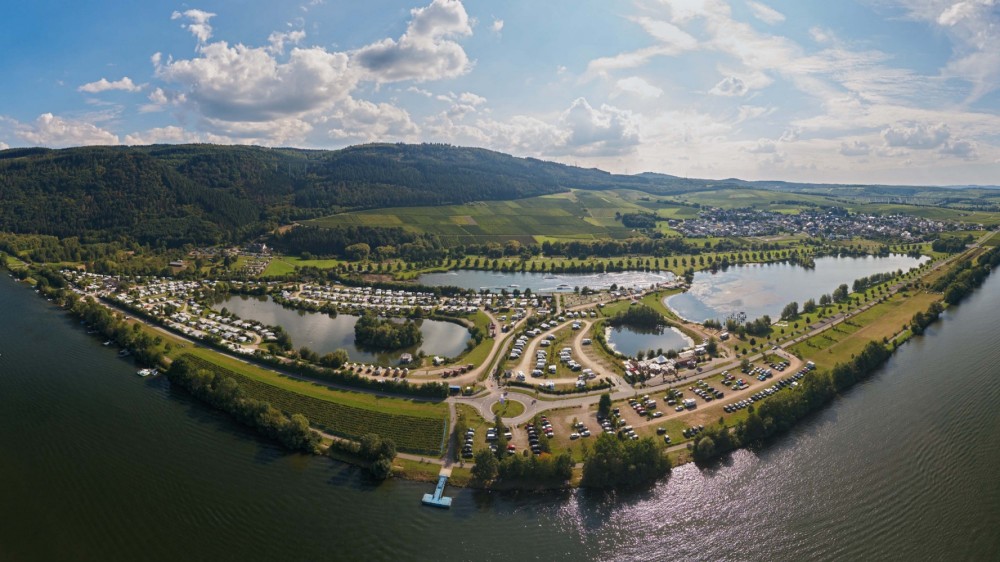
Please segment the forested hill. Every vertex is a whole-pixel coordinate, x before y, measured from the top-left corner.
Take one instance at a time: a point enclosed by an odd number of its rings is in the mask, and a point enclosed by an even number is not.
[[[0,231],[76,236],[89,240],[104,240],[124,237],[155,245],[205,244],[239,241],[292,220],[315,217],[349,209],[466,203],[470,201],[514,199],[558,192],[570,188],[596,189],[631,188],[663,193],[680,191],[698,182],[660,175],[623,176],[532,159],[518,158],[488,150],[435,145],[372,144],[331,151],[204,145],[159,145],[139,147],[87,147],[64,149],[11,149],[0,152]]]
[[[634,189],[660,195],[727,187],[754,187],[779,190],[809,190],[846,194],[863,186],[832,186],[681,178],[663,174],[618,175],[529,158],[519,158],[483,149],[439,145],[369,144],[332,151],[208,145],[158,145],[138,147],[86,147],[55,150],[37,148],[0,150],[0,232],[35,233],[79,237],[88,242],[123,238],[153,245],[209,244],[239,242],[292,221],[323,216],[347,210],[399,206],[422,206],[523,198],[574,189]],[[918,192],[921,200],[944,191],[953,199],[959,191],[936,188],[938,193]],[[893,186],[886,193],[916,195]]]

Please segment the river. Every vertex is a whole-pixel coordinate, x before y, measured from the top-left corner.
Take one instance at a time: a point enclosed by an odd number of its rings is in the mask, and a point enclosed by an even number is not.
[[[420,507],[420,497],[432,485],[399,481],[372,486],[353,468],[321,458],[285,453],[172,388],[163,378],[138,379],[134,366],[86,334],[75,321],[3,275],[0,288],[0,561],[230,560],[609,560],[996,559],[1000,550],[1000,488],[995,475],[1000,462],[1000,388],[995,379],[1000,358],[994,314],[1000,307],[1000,280],[995,276],[966,302],[898,352],[885,368],[824,410],[760,451],[741,451],[708,468],[681,466],[665,481],[646,491],[606,497],[580,492],[508,495],[449,489],[456,501],[449,512]]]

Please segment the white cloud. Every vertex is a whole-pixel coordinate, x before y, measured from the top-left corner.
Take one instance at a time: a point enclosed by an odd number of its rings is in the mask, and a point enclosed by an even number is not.
[[[300,8],[303,12],[308,12],[312,8],[324,4],[324,0],[309,0],[309,1],[301,5]]]
[[[567,151],[576,154],[603,156],[622,154],[632,151],[639,142],[637,117],[629,111],[603,104],[598,110],[594,108],[583,98],[577,98],[560,117],[560,122],[568,132],[565,144]]]
[[[390,82],[408,80],[419,82],[459,76],[469,71],[473,65],[461,45],[454,41],[454,37],[472,35],[472,30],[467,13],[459,0],[434,0],[429,6],[411,10],[412,18],[405,33],[397,41],[390,38],[371,44],[351,53],[352,61],[367,73],[364,78],[379,82]]]
[[[487,101],[485,97],[475,94],[471,92],[463,92],[456,97],[460,102],[474,106],[484,105]]]
[[[226,121],[261,121],[299,116],[328,107],[340,100],[346,99],[356,84],[356,75],[348,68],[348,57],[342,53],[330,53],[321,48],[294,48],[285,62],[278,61],[267,48],[253,48],[239,44],[231,47],[224,41],[202,46],[196,58],[170,61],[157,68],[156,75],[165,82],[182,86],[187,102],[207,118]]]
[[[84,84],[77,88],[78,92],[97,93],[113,90],[120,90],[130,92],[137,92],[142,88],[134,84],[130,78],[126,76],[116,81],[110,81],[102,77],[99,81]]]
[[[494,18],[491,25],[491,29],[494,33],[499,34],[501,33],[504,27],[504,20],[496,18]]]
[[[283,54],[285,50],[285,43],[297,45],[305,38],[306,34],[304,30],[294,30],[287,32],[274,32],[269,35],[268,40],[270,47],[272,53]]]
[[[0,150],[6,150],[10,148],[10,147],[7,143],[0,141]]]
[[[797,128],[791,128],[784,131],[778,140],[783,143],[790,143],[798,141],[801,135],[801,130]]]
[[[355,142],[394,141],[414,141],[420,130],[405,110],[387,103],[374,103],[369,101],[348,99],[330,114],[318,120],[317,126],[324,128],[330,138]]]
[[[659,41],[657,45],[636,50],[623,52],[616,55],[593,59],[588,64],[584,79],[590,79],[596,77],[607,77],[609,73],[618,70],[638,67],[647,63],[651,58],[661,56],[672,56],[695,49],[698,45],[698,41],[692,36],[671,23],[647,17],[640,17],[632,19],[642,27],[644,31]]]
[[[866,142],[858,140],[855,140],[849,143],[845,142],[841,142],[840,154],[848,157],[867,156],[871,153],[871,146]]]
[[[303,142],[308,134],[313,131],[314,125],[307,120],[295,117],[282,117],[259,121],[237,121],[225,119],[203,118],[199,125],[207,130],[212,134],[237,139],[237,142],[270,146],[287,144],[291,142],[299,143]]]
[[[188,30],[198,40],[199,44],[205,44],[212,36],[213,30],[209,22],[216,14],[196,9],[190,9],[183,12],[174,11],[171,16],[172,20],[185,19],[191,22],[181,26]]]
[[[924,149],[931,149],[940,147],[950,138],[950,132],[948,127],[944,122],[931,125],[920,123],[911,123],[909,124],[902,124],[886,128],[880,133],[887,146],[895,148]]]
[[[641,26],[645,32],[666,46],[672,48],[678,53],[695,49],[697,47],[698,41],[690,34],[676,26],[666,21],[647,17],[638,17],[633,20]]]
[[[741,105],[738,111],[738,115],[736,121],[737,124],[741,123],[774,113],[777,108],[746,105]]]
[[[762,3],[750,0],[747,3],[755,17],[761,21],[768,24],[774,25],[785,21],[785,16],[776,10]]]
[[[734,76],[727,76],[715,85],[709,92],[714,95],[721,96],[743,96],[749,91],[749,87],[741,78]]]
[[[408,92],[415,93],[429,98],[434,97],[433,93],[425,89],[419,88],[415,86],[410,86],[405,90]]]
[[[759,138],[755,145],[743,148],[748,152],[754,154],[777,154],[777,144],[774,140],[765,138]]]
[[[168,144],[175,143],[204,143],[227,144],[238,143],[239,139],[186,130],[178,126],[168,126],[157,128],[153,128],[143,132],[138,132],[126,135],[123,144],[132,145]]]
[[[817,43],[823,44],[831,42],[834,38],[833,34],[830,30],[822,28],[817,26],[810,28],[809,32],[813,40]]]
[[[659,98],[663,93],[662,89],[651,84],[643,78],[635,76],[631,76],[617,81],[613,90],[610,95],[611,98],[615,98],[625,94],[630,94],[642,98]]]
[[[476,122],[475,127],[461,128],[457,131],[463,134],[457,138],[471,139],[476,144],[515,154],[531,156],[551,155],[553,150],[564,145],[566,134],[556,126],[534,117],[519,115],[502,121],[482,119]]]
[[[952,42],[952,57],[942,74],[946,76],[965,80],[972,86],[969,96],[969,100],[976,100],[1000,87],[1000,49],[996,49],[1000,41],[1000,2],[992,0],[883,0],[889,3],[897,5],[904,9],[910,18],[938,26]]]
[[[959,140],[955,139],[947,142],[939,149],[939,154],[946,156],[953,156],[968,160],[974,160],[978,159],[978,155],[977,144],[973,142],[965,140]]]
[[[16,123],[14,129],[16,136],[34,145],[53,147],[59,147],[89,145],[114,145],[119,144],[118,136],[91,123],[56,116],[51,113],[46,113],[40,115],[34,122],[29,124]]]

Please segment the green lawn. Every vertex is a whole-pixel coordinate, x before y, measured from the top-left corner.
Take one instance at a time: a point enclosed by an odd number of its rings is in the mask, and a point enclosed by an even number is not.
[[[321,269],[329,269],[334,268],[344,262],[342,260],[330,259],[321,259],[305,260],[295,256],[275,256],[268,265],[263,274],[264,277],[278,277],[286,275],[293,272],[296,267],[313,267]]]
[[[882,341],[901,332],[916,312],[926,310],[933,301],[940,300],[940,296],[932,293],[919,292],[905,296],[898,294],[862,313],[850,318],[842,323],[792,347],[791,351],[800,357],[812,359],[819,367],[830,368],[840,362],[848,361],[856,354],[860,352],[869,341]]]
[[[525,407],[521,402],[514,400],[508,400],[502,405],[498,402],[493,405],[492,410],[494,415],[498,414],[503,418],[511,418],[516,417],[524,413]]]

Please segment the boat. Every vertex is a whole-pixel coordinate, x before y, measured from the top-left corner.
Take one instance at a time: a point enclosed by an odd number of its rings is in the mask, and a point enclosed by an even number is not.
[[[557,285],[559,286],[557,287],[561,289],[566,288],[570,288],[570,285],[565,283]]]
[[[153,370],[146,368],[137,371],[137,375],[141,377],[145,377],[149,376],[153,374]]]
[[[104,346],[109,346],[113,343],[112,340],[108,340],[103,343]]]
[[[514,288],[519,288],[519,285],[517,284],[510,284],[509,287]]]
[[[125,357],[129,355],[130,355],[130,351],[127,349],[123,349],[118,352],[119,357]]]

